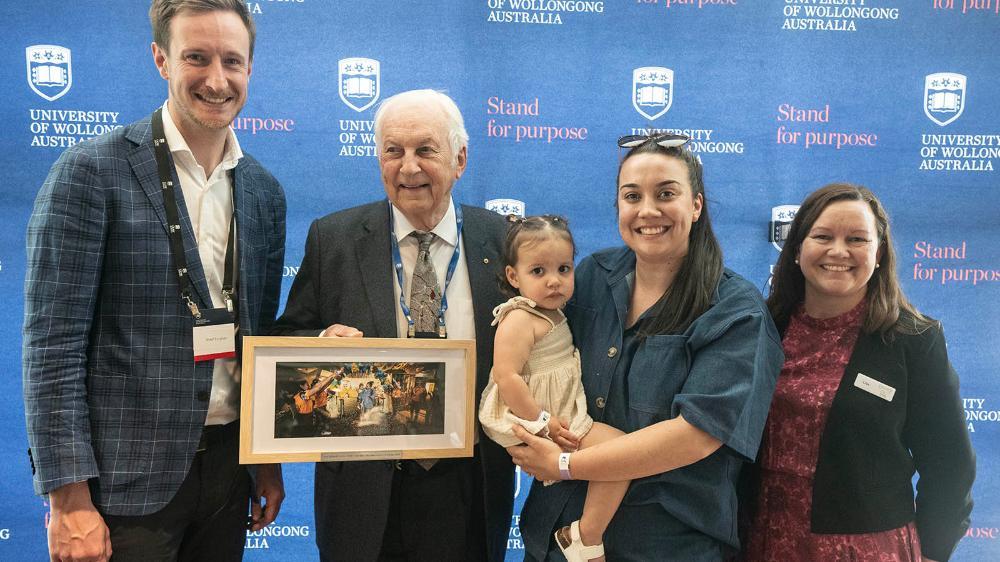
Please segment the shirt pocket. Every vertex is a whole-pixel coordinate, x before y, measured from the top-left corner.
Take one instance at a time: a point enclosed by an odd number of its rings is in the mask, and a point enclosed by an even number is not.
[[[674,399],[683,386],[689,369],[688,337],[683,335],[653,335],[647,337],[638,347],[629,369],[627,395],[629,402],[630,421],[635,430],[673,417],[672,413]]]

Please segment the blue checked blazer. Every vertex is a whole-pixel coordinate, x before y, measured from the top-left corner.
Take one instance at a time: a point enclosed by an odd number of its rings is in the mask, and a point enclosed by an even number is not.
[[[68,483],[89,480],[94,503],[103,513],[134,516],[157,512],[175,495],[191,464],[205,420],[212,382],[213,362],[193,363],[191,313],[182,301],[170,253],[163,201],[152,144],[150,118],[145,119],[68,149],[53,166],[36,199],[28,226],[23,343],[23,387],[27,428],[36,493],[43,494]],[[237,231],[239,324],[241,335],[264,333],[273,323],[279,302],[285,235],[285,196],[279,183],[253,158],[245,155],[233,171]],[[195,297],[201,308],[212,304],[182,192],[176,190],[186,256]]]

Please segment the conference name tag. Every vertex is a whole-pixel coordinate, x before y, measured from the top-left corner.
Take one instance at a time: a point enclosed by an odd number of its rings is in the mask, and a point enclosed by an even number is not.
[[[224,307],[214,309],[203,309],[201,318],[196,319],[193,331],[193,338],[194,360],[198,362],[235,357],[235,325],[231,314]]]
[[[885,400],[891,402],[894,396],[896,389],[861,373],[858,373],[854,386]]]

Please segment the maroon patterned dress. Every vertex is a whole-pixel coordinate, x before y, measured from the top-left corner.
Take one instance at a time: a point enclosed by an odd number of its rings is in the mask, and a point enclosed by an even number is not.
[[[843,315],[827,319],[816,319],[807,315],[801,307],[791,318],[783,342],[786,359],[779,377],[764,435],[764,445],[761,452],[761,480],[757,512],[752,523],[744,560],[755,561],[821,561],[825,562],[856,561],[900,562],[921,560],[919,541],[914,522],[888,531],[863,534],[812,534],[810,528],[813,482],[820,442],[827,415],[859,335],[866,304],[862,303]]]

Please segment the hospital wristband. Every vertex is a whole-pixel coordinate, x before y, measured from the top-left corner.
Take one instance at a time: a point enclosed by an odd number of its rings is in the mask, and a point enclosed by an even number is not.
[[[559,455],[558,466],[561,480],[573,480],[572,476],[570,472],[570,457],[571,453],[568,452],[564,452]]]
[[[548,423],[551,417],[550,413],[544,410],[542,410],[536,420],[522,424],[531,434],[543,437],[548,437]]]

